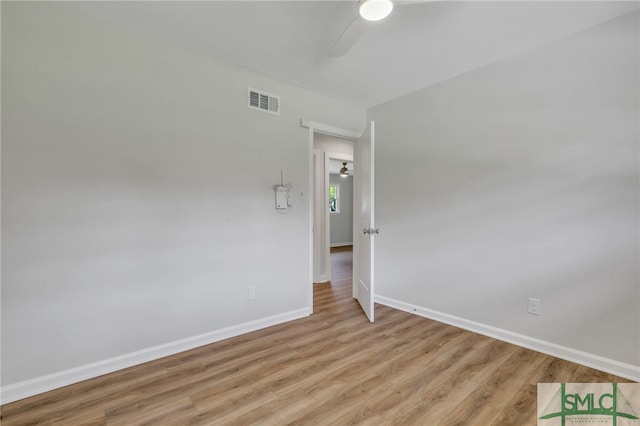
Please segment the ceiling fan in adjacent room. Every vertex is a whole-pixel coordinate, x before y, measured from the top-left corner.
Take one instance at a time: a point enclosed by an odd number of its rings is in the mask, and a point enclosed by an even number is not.
[[[394,8],[394,5],[399,6],[416,3],[424,1],[404,1],[400,2],[391,0],[359,0],[357,6],[358,13],[333,44],[329,52],[330,57],[340,57],[345,55],[357,42],[364,32],[367,26],[367,22],[378,21],[383,19],[390,15]]]

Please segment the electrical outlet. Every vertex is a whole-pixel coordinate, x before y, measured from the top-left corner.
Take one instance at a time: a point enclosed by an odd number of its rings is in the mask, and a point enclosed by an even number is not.
[[[541,314],[541,300],[535,298],[529,297],[528,302],[527,312],[530,314],[540,316]]]
[[[252,286],[248,287],[248,300],[256,300],[257,296],[256,293],[256,288],[255,286]]]

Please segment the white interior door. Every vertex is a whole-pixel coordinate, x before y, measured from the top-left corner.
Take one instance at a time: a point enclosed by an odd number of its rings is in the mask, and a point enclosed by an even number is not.
[[[354,214],[354,258],[353,295],[358,301],[370,322],[374,322],[374,243],[377,232],[374,221],[374,141],[375,124],[372,120],[361,137],[356,143],[354,148],[354,161],[356,169],[354,175],[356,180],[355,191],[357,193]]]

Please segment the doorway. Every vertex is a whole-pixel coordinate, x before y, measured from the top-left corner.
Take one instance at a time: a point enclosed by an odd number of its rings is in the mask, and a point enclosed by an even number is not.
[[[353,162],[343,158],[335,158],[332,155],[329,161],[329,201],[328,205],[329,209],[329,240],[331,249],[348,246],[353,246],[353,230],[354,184],[354,169]]]
[[[353,156],[353,141],[348,139],[314,132],[313,142],[314,164],[313,251],[313,283],[323,283],[331,281],[331,271],[330,250],[331,246],[353,245],[353,175],[354,171]],[[341,169],[347,169],[344,177],[340,176]]]
[[[309,197],[308,248],[308,278],[307,293],[309,314],[313,314],[314,304],[314,282],[327,282],[331,279],[330,272],[330,240],[328,220],[329,215],[328,171],[331,153],[314,148],[314,142],[319,138],[330,136],[342,140],[351,141],[351,148],[354,173],[356,178],[353,184],[353,241],[352,293],[352,297],[357,299],[369,321],[373,322],[374,283],[373,278],[374,253],[373,238],[379,231],[374,226],[374,121],[370,122],[362,134],[318,123],[301,120],[301,126],[308,129],[308,166],[309,174],[308,193],[313,195]],[[327,272],[323,275],[319,274],[320,269],[315,265],[326,268]],[[356,227],[363,230],[364,239],[360,232],[355,232]],[[325,188],[317,190],[324,183]]]

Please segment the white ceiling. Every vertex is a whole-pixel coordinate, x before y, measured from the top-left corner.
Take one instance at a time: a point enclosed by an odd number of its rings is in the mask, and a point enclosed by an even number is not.
[[[332,59],[328,53],[336,39],[357,14],[357,1],[302,1],[155,1],[105,2],[89,1],[69,2],[65,5],[132,29],[280,79],[366,107],[372,106],[525,51],[638,9],[639,1],[464,1],[439,1],[409,2],[396,8],[385,21],[368,23],[360,39],[346,55]]]

